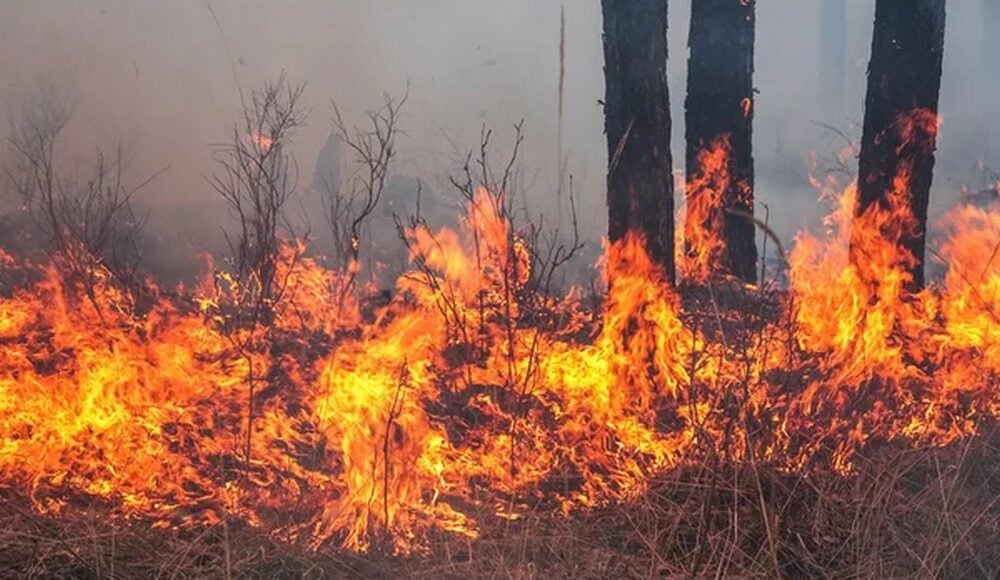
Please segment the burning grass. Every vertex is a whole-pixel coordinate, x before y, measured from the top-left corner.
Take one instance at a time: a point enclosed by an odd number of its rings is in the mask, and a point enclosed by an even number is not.
[[[642,495],[622,504],[557,516],[540,505],[512,521],[479,509],[480,537],[472,539],[434,532],[427,539],[425,552],[407,557],[394,555],[386,544],[364,554],[334,549],[312,550],[306,544],[277,541],[266,531],[230,518],[193,530],[154,530],[146,524],[109,517],[111,506],[105,502],[77,502],[74,518],[35,514],[27,497],[6,493],[0,508],[2,553],[0,575],[20,577],[244,577],[251,578],[300,577],[432,578],[507,577],[778,577],[874,578],[895,577],[995,577],[1000,568],[995,539],[1000,532],[1000,452],[995,425],[988,425],[980,436],[943,448],[877,444],[859,452],[856,471],[847,477],[832,473],[788,473],[766,464],[712,462],[668,472],[654,479]]]
[[[552,271],[566,255],[539,250],[537,230],[516,222],[503,187],[475,188],[471,176],[465,189],[468,213],[456,230],[433,231],[417,218],[398,225],[412,265],[384,301],[359,283],[356,259],[340,270],[325,269],[297,240],[268,248],[265,283],[254,277],[260,268],[214,272],[196,289],[165,293],[151,283],[128,287],[94,261],[86,278],[70,276],[59,255],[40,268],[3,256],[3,279],[20,280],[0,302],[0,475],[7,495],[6,569],[23,575],[483,575],[501,569],[516,575],[962,575],[996,574],[997,481],[994,421],[1000,413],[1000,214],[994,209],[958,207],[944,221],[938,257],[949,270],[942,282],[919,292],[910,291],[909,257],[898,241],[912,222],[902,203],[873,208],[851,224],[855,193],[848,189],[824,236],[801,235],[788,259],[787,286],[750,287],[709,276],[696,262],[697,284],[673,289],[633,235],[606,250],[607,291],[598,312],[577,292],[551,292]],[[279,155],[281,147],[256,145],[247,155]],[[896,179],[897,196],[906,195],[906,174]],[[253,235],[239,245],[253,256]]]

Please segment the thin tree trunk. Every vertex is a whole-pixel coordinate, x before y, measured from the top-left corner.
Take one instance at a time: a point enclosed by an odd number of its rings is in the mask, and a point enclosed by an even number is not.
[[[703,221],[699,224],[688,223],[687,228],[708,227],[721,223],[720,235],[724,246],[717,269],[730,273],[748,282],[756,281],[757,248],[755,242],[755,224],[747,217],[754,213],[754,165],[752,151],[752,126],[754,110],[753,72],[754,68],[755,16],[755,0],[693,0],[689,44],[688,79],[686,109],[686,158],[689,180],[700,171],[698,154],[721,139],[728,140],[729,150],[727,166],[729,177],[725,191],[718,192],[720,207],[713,209],[723,215],[707,219],[689,212],[687,218]],[[693,193],[689,187],[688,203],[691,208]]]
[[[846,0],[822,0],[821,9],[820,36],[821,40],[819,85],[820,91],[820,103],[829,118],[840,119],[844,113],[846,70],[847,30],[847,21]]]
[[[945,0],[877,0],[859,170],[859,201],[856,214],[861,217],[874,205],[890,210],[898,176],[909,175],[905,202],[911,214],[910,224],[888,224],[888,228],[900,228],[898,243],[913,259],[904,264],[912,276],[911,288],[923,287],[927,213],[935,160],[937,117],[943,60],[945,17]],[[852,260],[866,259],[856,237],[852,249]]]
[[[674,281],[673,198],[672,161],[670,146],[671,122],[666,71],[667,57],[667,0],[602,0],[603,15],[606,93],[605,100],[605,120],[609,159],[607,183],[609,218],[609,238],[612,242],[622,240],[630,231],[643,235],[647,251],[654,262],[661,264],[669,281]]]

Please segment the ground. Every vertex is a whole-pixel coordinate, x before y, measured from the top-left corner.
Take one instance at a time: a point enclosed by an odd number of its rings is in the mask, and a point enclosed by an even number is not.
[[[480,515],[480,538],[473,540],[444,533],[425,539],[423,548],[403,557],[375,546],[368,554],[351,553],[328,544],[316,550],[274,539],[266,532],[233,521],[190,530],[156,530],[146,521],[110,521],[106,504],[70,504],[62,514],[41,515],[31,510],[29,499],[8,490],[0,507],[0,577],[37,578],[655,578],[669,577],[818,578],[1000,578],[1000,433],[990,424],[977,437],[938,449],[875,442],[865,448],[852,475],[783,473],[764,465],[705,465],[663,473],[642,496],[629,503],[564,515],[541,509],[512,521]]]

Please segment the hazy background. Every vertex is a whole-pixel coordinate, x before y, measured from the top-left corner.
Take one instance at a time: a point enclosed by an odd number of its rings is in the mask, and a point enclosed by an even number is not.
[[[295,152],[302,169],[302,205],[310,207],[308,186],[317,154],[330,132],[331,98],[335,98],[350,122],[361,123],[364,110],[378,105],[383,91],[399,94],[410,85],[396,173],[421,178],[443,194],[448,190],[446,177],[458,169],[466,151],[477,146],[482,125],[497,129],[499,148],[508,145],[512,124],[524,119],[526,140],[522,162],[526,197],[535,209],[553,214],[557,175],[557,91],[560,6],[566,7],[565,150],[581,203],[581,225],[589,239],[599,240],[605,229],[604,189],[605,149],[602,113],[603,84],[600,6],[599,0],[141,0],[0,0],[0,128],[41,83],[53,83],[74,99],[75,111],[67,142],[67,157],[83,163],[98,145],[126,145],[130,172],[138,181],[169,165],[169,169],[140,194],[140,202],[153,208],[149,230],[171,254],[190,256],[220,243],[221,203],[205,179],[215,170],[210,157],[214,144],[225,140],[239,111],[237,83],[247,90],[285,71],[290,81],[307,83],[308,125],[296,135]],[[786,238],[824,213],[806,179],[813,151],[822,157],[843,146],[818,121],[858,136],[875,0],[845,0],[848,6],[848,72],[842,109],[822,107],[818,87],[820,0],[766,0],[758,3],[755,149],[757,164],[757,199],[771,205],[771,222]],[[932,204],[937,209],[955,202],[965,187],[986,187],[985,167],[1000,169],[1000,110],[996,85],[986,74],[992,63],[980,0],[960,0],[949,4],[941,112],[944,120]],[[683,117],[689,1],[670,2],[670,75],[673,110],[675,171],[683,169]],[[315,218],[314,230],[323,229],[322,218]]]

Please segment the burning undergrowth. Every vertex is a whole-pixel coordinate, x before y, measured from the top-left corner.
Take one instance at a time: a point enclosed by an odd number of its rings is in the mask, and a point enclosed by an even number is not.
[[[634,233],[604,249],[605,292],[557,291],[557,273],[579,249],[578,239],[565,245],[528,221],[508,196],[520,133],[505,172],[490,172],[485,132],[480,159],[467,162],[464,179],[454,181],[466,209],[455,227],[433,228],[419,215],[395,221],[409,263],[388,293],[378,291],[363,264],[365,221],[375,212],[387,180],[400,102],[390,98],[370,116],[371,131],[350,132],[337,114],[343,142],[357,157],[360,178],[326,198],[335,255],[324,261],[290,226],[283,208],[295,191],[296,167],[286,145],[303,118],[297,103],[302,91],[282,81],[252,94],[230,143],[215,153],[221,170],[211,181],[236,220],[226,238],[231,254],[193,287],[165,290],[140,274],[123,243],[133,216],[118,164],[99,161],[95,178],[72,196],[52,161],[57,131],[22,133],[23,180],[19,191],[53,240],[51,259],[35,263],[0,253],[0,481],[10,494],[30,498],[30,510],[15,515],[24,521],[76,520],[96,510],[116,524],[182,534],[238,529],[296,549],[421,555],[436,544],[495,537],[497,528],[521,529],[542,517],[583,520],[660,495],[664,480],[713,490],[700,505],[702,523],[718,517],[715,489],[726,474],[754,473],[755,488],[733,487],[758,514],[775,563],[779,555],[765,487],[817,480],[833,486],[872,469],[865,458],[880,449],[939,448],[972,442],[1000,413],[1000,258],[1000,215],[995,208],[958,207],[941,220],[937,257],[948,273],[927,289],[915,290],[904,238],[911,229],[908,168],[904,163],[885,205],[874,205],[855,220],[856,192],[848,187],[822,235],[799,235],[780,280],[753,287],[712,273],[721,248],[717,189],[729,187],[726,139],[715,140],[688,184],[693,196],[679,263],[684,280],[676,289]],[[791,493],[788,502],[813,502]]]
[[[503,192],[480,189],[468,198],[468,212],[457,230],[432,231],[417,221],[400,225],[411,263],[387,301],[372,299],[363,286],[344,292],[356,269],[330,270],[305,255],[299,242],[285,242],[273,267],[281,289],[261,305],[267,314],[247,319],[234,314],[247,307],[236,278],[210,278],[198,288],[167,293],[144,281],[141,292],[128,292],[98,265],[86,283],[70,276],[58,259],[36,267],[3,255],[3,278],[23,281],[0,302],[0,474],[7,489],[29,495],[34,512],[69,518],[97,500],[116,518],[165,528],[206,529],[222,522],[239,522],[283,542],[366,551],[378,545],[402,554],[422,549],[441,533],[475,538],[499,518],[515,522],[541,513],[586,513],[646,497],[658,479],[706,465],[763,465],[784,477],[843,476],[858,470],[857,457],[874,445],[943,447],[972,437],[1000,413],[1000,337],[1000,212],[963,205],[943,219],[938,257],[949,270],[944,279],[919,293],[907,291],[905,257],[883,233],[894,208],[875,208],[850,232],[853,190],[844,195],[824,237],[801,235],[789,257],[788,290],[722,281],[673,290],[634,237],[607,248],[604,266],[610,287],[597,314],[579,290],[558,296],[539,283],[538,256],[528,233],[512,225]],[[872,260],[852,264],[846,248],[860,239]]]

